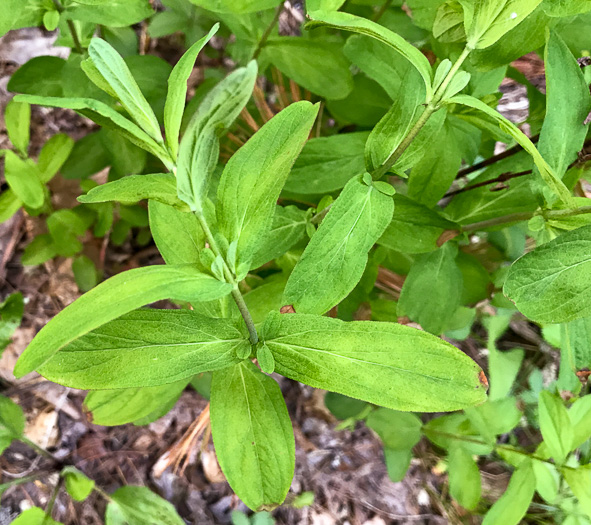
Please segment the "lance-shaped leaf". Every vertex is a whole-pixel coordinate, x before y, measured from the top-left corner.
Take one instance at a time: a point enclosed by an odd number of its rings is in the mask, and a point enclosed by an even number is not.
[[[483,49],[493,44],[522,21],[540,4],[542,0],[477,0],[473,1],[461,0],[460,2],[464,8],[464,22],[467,39],[467,45],[472,49]]]
[[[158,142],[162,143],[162,137],[158,121],[152,109],[142,93],[136,81],[122,57],[111,45],[104,40],[97,38],[93,38],[88,49],[89,55],[93,64],[110,88],[107,92],[115,95],[129,114],[143,130]]]
[[[41,181],[41,173],[35,163],[30,160],[24,160],[8,149],[5,153],[5,178],[13,193],[27,206],[33,209],[39,208],[43,205],[45,198],[45,189]]]
[[[564,203],[570,206],[574,200],[569,191],[562,181],[544,159],[529,138],[511,122],[495,110],[480,100],[468,95],[457,95],[446,101],[449,103],[455,103],[475,108],[494,118],[498,123],[501,129],[512,136],[533,159],[541,177],[548,186],[552,192],[556,194]]]
[[[285,292],[285,303],[294,305],[297,312],[323,314],[346,297],[360,280],[367,262],[369,250],[380,237],[392,219],[394,204],[392,196],[381,193],[373,184],[368,186],[358,177],[351,180],[345,187],[315,233],[289,278]]]
[[[280,315],[273,311],[264,326],[261,336],[269,347],[275,360],[275,371],[289,378],[319,388],[339,393],[392,409],[404,411],[431,412],[458,410],[481,403],[487,398],[482,369],[466,355],[448,343],[428,333],[400,324],[364,321],[344,322],[337,319],[315,315],[293,314]]]
[[[150,523],[165,525],[183,525],[184,521],[178,514],[173,505],[146,487],[127,485],[118,489],[109,496],[109,502],[106,509],[105,520],[107,524],[120,525],[118,524],[137,525]]]
[[[588,517],[591,518],[591,471],[588,465],[585,465],[575,469],[568,467],[564,467],[561,471],[573,493],[578,500],[581,508]]]
[[[230,243],[237,241],[237,263],[249,263],[260,246],[263,238],[267,236],[271,228],[276,203],[290,170],[302,149],[316,118],[319,106],[306,101],[302,101],[290,105],[270,120],[243,146],[234,155],[225,167],[218,188],[217,217],[220,230]]]
[[[295,443],[290,419],[280,388],[275,381],[258,370],[251,362],[246,361],[238,365],[214,373],[211,388],[211,417],[212,433],[218,461],[231,487],[247,506],[252,509],[273,508],[283,502],[291,484],[295,463]]]
[[[176,382],[152,387],[142,387],[108,390],[99,390],[89,392],[84,401],[84,409],[88,420],[97,425],[110,426],[121,425],[129,423],[142,424],[150,423],[168,412],[174,405],[189,382],[189,379],[185,378]]]
[[[431,75],[431,67],[427,58],[415,47],[398,34],[370,20],[347,13],[341,12],[316,11],[309,14],[311,21],[306,24],[306,28],[327,27],[349,31],[370,36],[388,45],[404,56],[408,60],[416,67],[424,81],[428,100],[432,98]]]
[[[221,282],[197,270],[194,265],[156,265],[126,271],[108,279],[79,298],[55,316],[48,324],[43,327],[18,360],[14,372],[17,377],[21,377],[40,366],[61,349],[78,338],[114,319],[141,306],[163,299],[173,299],[198,302],[214,300],[230,293],[232,288],[230,284]]]
[[[219,23],[216,23],[205,37],[202,38],[193,44],[180,59],[174,68],[168,80],[168,92],[164,109],[164,124],[166,135],[166,142],[172,154],[173,160],[177,157],[179,145],[179,139],[181,124],[185,106],[187,91],[187,82],[199,53],[219,29]]]
[[[237,69],[213,88],[205,97],[191,121],[182,139],[179,150],[177,175],[178,193],[179,198],[188,204],[193,211],[201,210],[206,197],[210,177],[217,163],[219,155],[219,136],[234,121],[246,104],[252,93],[256,79],[258,69],[255,61],[251,61],[247,67]]]
[[[450,446],[448,462],[449,486],[451,496],[463,507],[470,510],[475,509],[480,499],[481,493],[481,480],[479,468],[469,452],[457,441]]]
[[[518,259],[510,268],[504,287],[504,294],[511,299],[522,313],[535,322],[548,323],[560,323],[591,316],[591,304],[587,297],[591,275],[591,226],[586,226],[565,233]]]
[[[591,110],[591,97],[588,84],[579,65],[571,52],[560,36],[553,31],[548,32],[544,58],[547,90],[546,108],[546,114],[538,142],[538,150],[543,157],[554,170],[559,179],[563,177],[569,164],[577,158],[577,154],[582,148],[589,126],[583,123]]]
[[[209,318],[187,310],[154,310],[146,309],[132,312],[107,323],[67,345],[39,368],[39,372],[51,381],[78,389],[107,389],[149,387],[176,382],[199,373],[221,369],[240,362],[236,356],[242,346],[250,347],[248,340],[237,327],[227,320]]]
[[[561,399],[547,391],[542,391],[539,396],[539,422],[544,442],[552,457],[559,463],[563,463],[571,449],[574,433],[572,424],[568,413]]]
[[[188,211],[187,205],[178,198],[176,188],[176,179],[172,173],[159,174],[131,175],[109,183],[103,184],[92,189],[85,195],[78,197],[78,202],[85,203],[118,202],[128,204],[134,204],[145,199],[151,199],[183,210]]]
[[[41,173],[41,179],[44,183],[49,182],[60,169],[66,161],[72,151],[75,144],[74,140],[67,135],[61,133],[53,136],[45,143],[39,155],[38,162],[38,166]]]
[[[111,107],[104,103],[96,100],[84,98],[73,98],[47,97],[31,95],[16,95],[15,100],[27,102],[43,106],[71,109],[92,120],[101,126],[115,130],[137,146],[160,158],[164,163],[169,162],[169,156],[162,146],[160,145],[138,126],[126,118]]]

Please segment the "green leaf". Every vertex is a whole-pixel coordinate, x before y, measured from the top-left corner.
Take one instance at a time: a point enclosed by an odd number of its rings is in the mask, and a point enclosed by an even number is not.
[[[280,389],[275,380],[261,373],[252,363],[246,361],[236,366],[215,372],[213,376],[211,395],[211,425],[216,454],[221,467],[231,487],[245,504],[253,510],[269,509],[283,503],[292,481],[295,463],[295,443],[289,415]]]
[[[66,134],[61,133],[52,136],[44,145],[39,155],[38,162],[38,166],[41,173],[41,179],[43,183],[47,183],[54,177],[64,164],[68,158],[74,147],[75,141]]]
[[[0,194],[0,223],[4,222],[11,218],[21,207],[23,203],[20,200],[10,188]]]
[[[578,500],[581,508],[590,519],[591,517],[591,472],[587,465],[576,469],[566,467],[560,470],[562,473],[573,493]]]
[[[128,485],[120,488],[110,495],[110,499],[105,516],[105,525],[144,525],[148,523],[155,525],[184,525],[184,522],[177,513],[173,505],[146,487]]]
[[[126,204],[134,204],[145,199],[149,199],[187,211],[187,206],[177,197],[176,184],[176,178],[170,173],[162,174],[132,175],[115,181],[100,185],[92,189],[85,195],[78,197],[78,201],[82,203],[119,202]]]
[[[524,460],[512,475],[508,486],[504,494],[494,504],[484,518],[483,525],[517,525],[525,515],[534,495],[535,487],[535,478],[530,460]]]
[[[35,209],[42,207],[45,200],[45,188],[41,181],[41,175],[36,164],[30,159],[24,160],[17,156],[14,152],[7,150],[5,154],[5,175],[6,181],[18,199],[30,208]]]
[[[369,132],[355,132],[334,135],[327,137],[313,138],[307,141],[301,153],[296,161],[284,187],[284,191],[301,195],[313,195],[330,193],[341,189],[353,177],[361,174],[366,170],[363,157],[365,144],[369,135]]]
[[[554,465],[544,462],[534,460],[532,464],[536,480],[536,491],[547,503],[552,504],[556,503],[558,496],[560,477]]]
[[[33,507],[25,511],[21,514],[13,521],[12,520],[12,525],[62,525],[49,517],[48,517],[42,509],[37,507]]]
[[[463,0],[462,4],[465,12],[465,26],[468,47],[472,49],[483,49],[493,44],[522,21],[540,4],[542,0],[479,0],[469,1]]]
[[[324,399],[325,406],[338,420],[345,420],[351,418],[355,418],[363,413],[368,406],[366,402],[336,393],[332,392],[326,392]]]
[[[55,107],[60,107],[74,110],[104,127],[114,129],[134,144],[158,157],[165,162],[169,162],[168,155],[161,145],[154,141],[151,137],[135,124],[123,116],[114,109],[107,105],[97,100],[82,98],[70,98],[46,97],[27,95],[17,95],[14,100],[27,102],[44,106]]]
[[[255,254],[251,264],[251,268],[257,268],[270,261],[279,257],[285,253],[304,237],[307,221],[306,212],[294,206],[276,206],[271,229],[264,238]]]
[[[451,345],[430,334],[403,325],[365,321],[345,322],[324,316],[296,314],[276,315],[270,318],[261,335],[274,355],[277,372],[287,377],[314,387],[329,390],[395,410],[408,411],[445,411],[456,410],[480,403],[486,399],[485,388],[479,379],[480,369],[470,358]]]
[[[325,11],[338,10],[345,2],[345,0],[308,0],[306,3],[306,9],[309,11],[314,11],[321,10]]]
[[[431,67],[426,57],[416,48],[399,35],[380,25],[371,21],[348,13],[338,12],[314,11],[316,12],[309,13],[311,21],[306,24],[306,28],[311,29],[318,27],[327,27],[344,30],[366,35],[376,39],[390,46],[412,63],[419,72],[424,82],[428,101],[432,98],[431,78]]]
[[[384,456],[388,475],[391,481],[395,482],[399,482],[403,480],[410,465],[412,458],[412,450],[407,449],[397,450],[388,449],[385,446],[384,451]]]
[[[86,292],[93,288],[99,281],[98,271],[93,261],[88,257],[84,255],[80,255],[73,260],[72,264],[72,268],[77,286],[82,292]]]
[[[219,137],[222,132],[229,127],[243,109],[250,97],[255,83],[258,69],[256,61],[251,61],[246,68],[238,68],[208,92],[191,120],[180,144],[178,160],[177,181],[177,189],[179,198],[188,204],[193,211],[201,211],[208,191],[209,181],[217,163],[219,155]]]
[[[447,101],[447,103],[454,103],[463,105],[477,109],[496,120],[503,131],[509,134],[522,146],[525,151],[531,155],[542,179],[555,194],[566,204],[570,206],[573,201],[573,199],[569,191],[554,171],[544,159],[529,138],[511,122],[495,110],[478,99],[467,95],[456,95]]]
[[[467,408],[465,412],[471,424],[478,432],[484,438],[491,443],[496,443],[496,436],[509,433],[518,425],[521,419],[522,413],[517,407],[517,402],[515,398],[508,397],[494,401],[489,398],[485,403],[477,406]]]
[[[286,304],[292,304],[298,312],[323,314],[344,299],[352,290],[360,279],[367,263],[369,250],[382,234],[391,220],[394,209],[393,199],[377,190],[373,185],[367,186],[357,177],[349,182],[333,205],[309,243],[289,279],[285,291]]]
[[[353,81],[348,62],[342,54],[342,46],[319,39],[294,38],[286,36],[270,38],[265,45],[260,57],[267,60],[280,71],[299,85],[317,95],[327,99],[342,99],[349,95],[353,88]]]
[[[283,293],[287,277],[282,273],[280,274],[274,274],[265,280],[262,284],[245,294],[244,297],[246,303],[255,323],[263,322],[267,315],[272,310],[278,310],[284,305],[283,298]]]
[[[188,49],[175,66],[168,80],[168,92],[164,112],[164,124],[166,135],[166,142],[171,152],[173,159],[176,159],[178,153],[181,124],[184,111],[187,93],[187,81],[193,69],[197,56],[219,29],[219,23],[216,23],[211,29],[207,35],[196,42]]]
[[[539,419],[540,427],[544,441],[550,453],[557,463],[563,463],[571,449],[574,434],[572,424],[567,411],[563,404],[562,400],[547,391],[542,391],[539,396]]]
[[[591,11],[591,0],[546,0],[543,4],[543,9],[548,15],[558,17],[566,17],[584,13]]]
[[[224,13],[243,14],[261,11],[275,7],[278,5],[277,0],[241,0],[237,2],[234,0],[191,0],[191,3],[217,13]]]
[[[418,443],[421,437],[421,432],[422,422],[416,415],[406,412],[400,412],[384,408],[378,408],[370,413],[366,421],[367,426],[376,432],[380,437],[385,447],[392,450],[408,450]]]
[[[93,38],[88,49],[89,55],[93,64],[110,88],[106,91],[110,94],[114,93],[125,109],[141,128],[159,143],[163,142],[159,124],[152,109],[146,100],[125,62],[116,50],[104,40],[97,38]]]
[[[88,419],[94,424],[106,426],[115,426],[133,422],[143,424],[143,420],[163,408],[168,412],[169,407],[174,405],[189,382],[187,378],[172,383],[151,387],[140,387],[127,389],[101,390],[89,392],[84,401],[84,408]]]
[[[94,25],[98,24],[113,27],[126,27],[138,23],[151,16],[154,12],[150,4],[149,0],[109,0],[108,2],[92,3],[87,0],[83,2],[77,2],[68,6],[63,15],[69,19],[83,21]]]
[[[560,36],[556,32],[548,31],[544,58],[547,90],[546,95],[546,114],[538,142],[538,150],[542,156],[552,168],[558,177],[562,179],[570,163],[576,159],[578,153],[582,148],[589,126],[583,124],[587,116],[591,111],[591,96],[588,84],[578,63]]]
[[[198,271],[191,265],[156,265],[131,270],[118,274],[103,282],[68,306],[43,327],[18,360],[14,372],[16,376],[20,377],[40,366],[63,347],[98,327],[138,307],[163,299],[173,299],[196,302],[214,300],[230,293],[232,287]]]
[[[396,251],[413,254],[418,253],[424,253],[437,250],[439,240],[445,231],[454,230],[459,231],[459,226],[455,223],[443,218],[437,211],[422,205],[400,194],[396,194],[394,198],[395,208],[391,222],[377,242],[381,245]]]
[[[450,494],[461,506],[469,510],[475,510],[481,497],[481,481],[479,468],[472,456],[459,442],[455,442],[450,448],[449,452],[448,463],[449,486]]]
[[[24,298],[21,292],[15,292],[8,296],[0,305],[0,354],[5,347],[11,342],[11,337],[20,324],[24,313]]]
[[[439,334],[444,331],[460,303],[462,288],[463,277],[455,261],[459,249],[455,243],[448,242],[437,250],[420,256],[415,261],[403,285],[398,305],[398,315],[406,315],[412,320],[417,322],[426,330],[435,334]]]
[[[95,482],[87,477],[86,475],[76,468],[72,466],[67,466],[62,469],[60,474],[65,480],[66,489],[69,495],[76,501],[83,501],[90,495],[94,488]]]
[[[250,346],[248,341],[238,328],[226,319],[208,318],[187,310],[158,310],[144,309],[132,312],[107,323],[67,345],[39,368],[41,374],[55,382],[81,389],[109,389],[147,387],[163,385],[189,378],[196,374],[228,367],[240,361],[236,356],[241,348]]]
[[[53,246],[59,255],[70,257],[78,253],[82,250],[82,244],[78,238],[85,234],[92,220],[92,215],[84,213],[82,208],[76,209],[61,209],[51,214],[47,221],[47,226],[53,241]]]
[[[591,396],[586,395],[575,402],[569,410],[568,413],[573,429],[573,439],[568,451],[575,450],[591,437]]]
[[[289,172],[304,145],[318,112],[319,107],[304,100],[290,105],[270,120],[243,146],[233,156],[224,169],[218,188],[218,198],[216,212],[220,232],[225,236],[229,243],[237,242],[237,264],[244,263],[249,264],[261,245],[261,238],[265,237],[271,229],[276,203]]]
[[[57,97],[63,96],[62,79],[62,73],[67,62],[62,58],[51,56],[38,56],[28,61],[20,67],[11,77],[6,88],[10,91],[18,93],[26,93],[34,95]],[[38,82],[41,77],[44,82]],[[22,9],[19,5],[18,9]]]
[[[18,438],[23,435],[25,426],[25,417],[23,411],[20,406],[7,397],[0,396],[0,433],[9,435],[14,438]]]
[[[21,258],[21,263],[25,266],[33,266],[42,264],[58,255],[57,249],[50,234],[42,234],[36,236],[26,247]]]
[[[13,99],[6,106],[4,117],[6,129],[9,139],[14,146],[23,156],[27,156],[27,152],[30,138],[30,127],[31,109],[29,103],[18,102]]]
[[[586,226],[566,233],[526,254],[513,263],[507,276],[503,291],[522,313],[532,320],[541,323],[560,323],[591,316],[591,305],[586,297],[591,270],[591,259],[589,255],[591,247],[591,226]]]

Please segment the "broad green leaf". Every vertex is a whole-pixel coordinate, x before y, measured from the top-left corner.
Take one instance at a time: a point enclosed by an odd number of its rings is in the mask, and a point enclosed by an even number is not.
[[[222,174],[217,193],[218,197],[216,212],[220,232],[225,236],[229,243],[237,242],[236,258],[238,263],[249,264],[261,245],[261,241],[270,231],[277,200],[291,168],[304,145],[318,112],[319,106],[306,101],[302,101],[290,105],[270,120],[243,146],[233,156],[227,164]]]
[[[284,305],[283,298],[283,292],[288,278],[282,273],[280,274],[274,274],[266,279],[263,283],[244,295],[245,301],[255,323],[259,323],[264,321],[271,310],[278,310]]]
[[[321,10],[325,11],[338,10],[345,2],[345,0],[308,0],[306,3],[306,7],[307,11],[314,11]]]
[[[31,106],[27,103],[11,100],[6,107],[4,117],[6,129],[9,139],[14,146],[22,155],[27,156],[27,152],[30,138],[30,128]]]
[[[54,382],[81,389],[111,389],[149,387],[173,383],[197,374],[230,366],[240,361],[236,356],[244,346],[248,347],[248,341],[238,328],[227,320],[205,317],[187,310],[157,310],[145,309],[128,313],[122,317],[109,322],[65,346],[39,369],[40,373]]]
[[[591,316],[591,305],[586,297],[591,270],[591,259],[589,255],[591,247],[591,225],[568,232],[528,253],[513,263],[507,276],[503,291],[522,313],[532,320],[541,323],[561,323]]]
[[[16,376],[20,377],[40,366],[66,345],[104,324],[134,309],[159,300],[173,298],[179,300],[200,302],[214,300],[230,293],[232,288],[230,284],[221,282],[196,270],[192,265],[156,265],[131,270],[118,274],[103,282],[68,306],[43,327],[18,360],[14,372]]]
[[[384,455],[388,476],[394,483],[402,481],[405,477],[411,462],[413,456],[412,451],[408,449],[398,450],[389,449],[385,447],[384,450]]]
[[[261,11],[275,7],[278,5],[278,0],[242,0],[238,1],[234,0],[190,0],[193,4],[218,13],[244,14],[254,12]]]
[[[22,514],[20,514],[13,522],[12,520],[12,525],[61,525],[61,523],[55,521],[46,515],[42,508],[34,507],[24,511]]]
[[[542,391],[539,396],[539,422],[544,442],[550,453],[557,463],[563,463],[571,449],[574,434],[572,424],[567,411],[561,399],[547,391]]]
[[[543,4],[543,9],[548,15],[558,17],[566,17],[584,13],[591,11],[591,0],[546,0]]]
[[[108,426],[122,425],[127,423],[144,424],[144,420],[160,410],[168,412],[169,407],[174,405],[189,382],[187,378],[173,383],[151,387],[141,387],[126,389],[90,391],[84,401],[84,408],[88,419],[94,424]]]
[[[591,472],[587,465],[576,469],[566,467],[560,470],[568,484],[576,498],[577,498],[582,509],[589,518],[591,518]]]
[[[291,484],[294,473],[295,459],[295,446],[292,426],[282,393],[275,380],[263,374],[251,363],[247,361],[214,373],[211,392],[211,417],[212,433],[218,461],[232,489],[249,508],[256,510],[275,507],[283,502]]]
[[[167,264],[199,264],[199,254],[205,247],[205,236],[195,214],[183,212],[171,206],[151,200],[148,207],[150,229],[155,242],[163,258]]]
[[[0,396],[0,432],[8,434],[15,438],[17,438],[23,435],[25,426],[25,417],[22,408],[14,402],[9,397]]]
[[[52,238],[54,247],[59,255],[70,257],[75,255],[82,250],[82,244],[79,238],[85,234],[93,219],[92,215],[84,213],[83,208],[76,208],[74,209],[62,209],[55,212],[50,215],[47,220],[47,227]]]
[[[450,450],[456,443],[460,439],[466,451],[473,455],[485,455],[490,454],[493,450],[492,445],[483,442],[478,432],[473,426],[465,414],[461,413],[455,413],[437,417],[431,420],[423,426],[423,432],[428,439],[439,447]],[[464,436],[468,438],[467,440],[461,440]]]
[[[73,149],[75,141],[67,135],[61,133],[53,136],[45,143],[39,155],[38,162],[38,166],[41,173],[41,178],[42,182],[46,183],[50,181],[65,163]]]
[[[558,497],[560,477],[554,465],[544,462],[534,460],[532,464],[536,480],[536,491],[548,504],[555,504]]]
[[[27,206],[33,209],[42,207],[45,200],[45,189],[41,179],[41,174],[36,164],[30,159],[24,160],[17,156],[14,152],[7,150],[5,154],[5,179],[15,196]]]
[[[114,48],[104,40],[97,38],[93,38],[89,47],[88,52],[93,64],[110,88],[107,92],[115,95],[129,114],[143,130],[159,143],[163,142],[159,124],[153,111],[141,91],[124,60]]]
[[[341,46],[319,39],[294,38],[285,36],[269,39],[264,48],[261,57],[268,61],[288,77],[294,80],[297,84],[319,96],[328,99],[343,99],[353,90],[353,82],[348,62],[343,55]]]
[[[110,155],[104,145],[103,137],[105,137],[104,129],[99,132],[90,133],[76,142],[68,159],[64,164],[60,172],[65,179],[82,179],[97,173],[106,167],[111,163]]]
[[[72,265],[72,269],[76,283],[80,291],[84,292],[88,291],[98,284],[99,278],[97,269],[93,261],[85,255],[80,255],[73,260]]]
[[[535,478],[532,466],[530,460],[524,460],[520,466],[516,469],[511,477],[509,484],[504,494],[494,504],[490,509],[484,518],[483,525],[518,525],[526,513],[533,498],[535,489]]]
[[[566,361],[568,368],[572,372],[591,367],[591,346],[588,344],[591,339],[591,318],[587,317],[562,324],[560,326],[561,337],[558,345],[561,349],[561,359]]]
[[[58,255],[57,249],[50,234],[42,234],[36,236],[26,247],[21,258],[21,263],[25,266],[33,266],[41,264],[49,260]]]
[[[344,30],[366,35],[376,39],[390,46],[412,63],[419,72],[424,81],[427,97],[427,101],[431,99],[432,95],[431,80],[431,67],[426,57],[416,48],[399,35],[388,29],[374,22],[348,13],[338,12],[315,11],[310,14],[311,21],[306,24],[307,28],[312,29],[318,27],[327,27]]]
[[[472,49],[483,49],[493,44],[522,21],[540,4],[542,0],[462,0],[465,16],[465,26],[468,47]]]
[[[104,127],[114,129],[134,144],[158,157],[165,162],[169,162],[168,154],[162,147],[140,128],[108,105],[96,100],[81,98],[44,97],[27,95],[17,95],[14,100],[27,102],[44,106],[55,107],[60,107],[74,110]]]
[[[301,153],[296,161],[283,189],[288,192],[303,195],[311,195],[331,193],[344,187],[349,180],[365,171],[364,157],[364,150],[369,132],[354,132],[310,139],[305,145]]]
[[[95,24],[113,27],[126,27],[140,22],[145,19],[150,17],[154,12],[150,4],[149,0],[109,0],[108,2],[94,3],[87,1],[74,3],[68,6],[63,15],[69,19]]]
[[[7,86],[7,90],[17,93],[25,93],[33,95],[57,97],[63,96],[62,75],[67,62],[62,58],[51,56],[39,56],[31,59],[21,66],[11,77]],[[38,82],[41,77],[44,82]],[[24,11],[21,7],[17,8]],[[23,0],[14,0],[20,2]]]
[[[457,410],[483,402],[486,398],[486,389],[479,379],[482,371],[470,358],[448,343],[425,332],[399,324],[364,321],[344,322],[337,319],[315,315],[293,314],[274,314],[263,328],[261,336],[272,351],[276,365],[275,370],[290,379],[396,410],[430,412]]]
[[[11,218],[22,206],[22,202],[15,194],[12,189],[8,189],[0,194],[0,223],[4,222]]]
[[[9,295],[0,305],[0,353],[11,341],[11,337],[15,331],[20,326],[24,311],[24,298],[21,292],[16,292]]]
[[[495,110],[480,100],[467,95],[457,95],[446,101],[449,103],[454,103],[472,107],[481,111],[496,120],[503,131],[509,134],[522,146],[525,151],[531,155],[542,179],[548,186],[565,204],[570,205],[573,199],[569,191],[557,175],[540,154],[530,139],[511,122]]]
[[[413,254],[433,251],[438,248],[438,242],[444,232],[451,230],[459,231],[460,227],[456,224],[444,218],[435,210],[422,205],[400,194],[395,194],[394,199],[395,206],[392,220],[377,242],[381,245],[396,251]]]
[[[185,107],[187,92],[187,81],[193,69],[197,56],[204,47],[219,29],[219,24],[216,23],[212,28],[207,35],[196,42],[188,49],[175,66],[168,80],[168,92],[164,112],[164,124],[166,136],[166,142],[171,152],[173,160],[177,158],[179,145],[179,138],[182,119]]]
[[[568,451],[572,451],[579,447],[591,437],[591,396],[586,395],[575,401],[568,412],[569,418],[572,424],[573,430],[573,440]]]
[[[418,443],[421,437],[421,432],[422,422],[416,415],[406,412],[400,412],[384,408],[378,408],[370,413],[366,420],[367,426],[376,432],[379,436],[386,448],[394,450],[408,450]]]
[[[326,392],[324,399],[325,406],[337,419],[342,420],[359,417],[365,411],[368,406],[366,402],[336,393],[332,392]]]
[[[255,61],[251,61],[247,67],[237,69],[218,84],[206,95],[192,119],[184,135],[179,148],[177,179],[177,189],[179,198],[188,204],[193,211],[202,210],[204,201],[207,195],[209,180],[218,161],[219,153],[219,135],[230,126],[245,106],[251,95],[256,79],[258,69]]]
[[[576,159],[578,152],[582,149],[589,125],[582,124],[591,110],[591,97],[589,86],[577,61],[559,35],[555,31],[548,32],[544,58],[546,78],[546,114],[538,142],[538,150],[542,156],[552,168],[558,177],[562,179],[570,163]]]
[[[448,242],[435,251],[422,255],[416,259],[403,285],[398,305],[398,315],[406,315],[412,320],[418,322],[425,330],[438,335],[445,330],[453,315],[460,305],[463,277],[455,261],[458,251],[458,246],[454,243]]]
[[[187,211],[187,206],[177,197],[176,184],[176,179],[172,173],[160,174],[132,175],[115,181],[100,185],[92,189],[85,195],[78,197],[78,201],[82,203],[119,202],[126,204],[134,204],[146,198]]]
[[[357,176],[349,182],[333,205],[309,243],[289,279],[285,291],[285,304],[292,304],[297,312],[323,314],[344,299],[353,289],[361,277],[367,262],[369,250],[382,234],[392,218],[394,203],[392,197],[380,192],[374,185],[368,186]]]
[[[184,525],[184,521],[177,513],[173,505],[146,487],[128,485],[120,488],[110,495],[110,499],[105,516],[105,525],[144,525],[148,523],[156,525]]]
[[[76,501],[84,501],[90,494],[94,490],[95,482],[87,477],[86,475],[76,468],[72,466],[67,466],[62,469],[60,474],[65,480],[66,489],[69,495]]]
[[[457,441],[450,447],[448,461],[449,488],[451,496],[463,507],[469,510],[474,510],[477,506],[481,496],[481,481],[479,468],[469,452]]]
[[[276,206],[271,229],[261,242],[257,250],[251,263],[251,268],[257,268],[270,261],[279,257],[285,253],[304,237],[307,222],[306,213],[295,206]]]
[[[492,443],[496,443],[496,436],[509,433],[518,425],[522,417],[522,413],[517,407],[517,402],[515,398],[508,397],[494,401],[489,398],[485,403],[477,406],[467,408],[465,412],[472,425],[482,437]]]

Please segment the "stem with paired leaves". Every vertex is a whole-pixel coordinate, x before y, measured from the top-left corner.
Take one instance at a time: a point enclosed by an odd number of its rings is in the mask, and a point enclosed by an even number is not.
[[[470,47],[466,47],[453,65],[448,73],[434,94],[432,99],[428,102],[421,115],[399,145],[383,164],[376,169],[372,174],[373,179],[379,179],[387,173],[406,150],[432,115],[440,108],[446,89],[471,51]]]
[[[583,214],[587,214],[591,213],[591,206],[583,206],[579,208],[559,210],[544,210],[540,212],[519,212],[466,225],[461,227],[462,232],[471,232],[481,230],[499,225],[527,220],[532,218],[537,215],[541,215],[545,219],[555,219],[575,216]]]
[[[254,321],[248,309],[244,299],[239,289],[238,284],[223,255],[203,214],[195,212],[195,214],[203,230],[209,245],[216,257],[220,257],[223,263],[223,267],[224,275],[227,280],[233,287],[232,296],[244,320],[248,330],[250,342],[254,345],[258,343],[258,335],[256,330]]]
[[[76,51],[80,54],[83,54],[83,48],[80,41],[76,28],[72,20],[67,20],[67,24],[71,34]],[[61,14],[66,10],[62,5],[60,0],[52,0],[55,7],[57,11]]]

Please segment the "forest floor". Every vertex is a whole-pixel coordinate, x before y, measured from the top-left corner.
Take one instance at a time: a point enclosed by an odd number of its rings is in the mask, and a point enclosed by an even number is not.
[[[27,417],[26,436],[59,459],[73,463],[108,493],[126,484],[149,486],[174,504],[185,521],[201,525],[230,523],[231,510],[247,510],[232,493],[218,467],[209,435],[195,437],[194,425],[208,404],[198,393],[188,388],[169,414],[148,426],[100,427],[89,422],[82,408],[84,393],[54,384],[33,373],[17,381],[11,373],[17,358],[40,328],[80,295],[71,271],[71,260],[57,259],[36,267],[23,267],[19,262],[24,248],[36,234],[43,232],[44,221],[20,212],[0,227],[0,300],[17,290],[23,293],[26,301],[24,320],[0,360],[0,391],[22,405]],[[471,522],[446,494],[446,479],[437,453],[424,439],[415,449],[416,456],[404,481],[395,484],[389,480],[379,439],[363,424],[338,431],[338,423],[323,405],[323,392],[283,379],[280,383],[293,421],[296,440],[296,474],[289,494],[297,495],[306,491],[314,492],[314,504],[300,509],[284,506],[272,513],[277,523],[320,525],[446,524]],[[38,456],[24,444],[14,443],[0,458],[0,483],[35,473],[39,480],[14,487],[4,493],[0,510],[0,525],[8,524],[22,509],[46,505],[57,479],[56,463]],[[53,54],[64,56],[67,50],[53,47],[53,35],[29,29],[12,32],[0,39],[0,110],[10,98],[5,88],[9,78],[18,66],[34,56]],[[77,139],[95,129],[93,124],[70,111],[33,107],[32,154],[54,133],[64,132]],[[137,266],[161,262],[155,247],[139,248],[128,242],[121,247],[103,246],[103,240],[88,237],[84,249],[99,258],[106,276]],[[85,503],[74,503],[62,493],[54,508],[54,518],[66,524],[93,525],[103,523],[105,501],[93,495]],[[507,81],[499,109],[514,121],[522,121],[527,114],[527,99],[522,86]],[[505,489],[509,474],[492,462],[483,469],[484,498],[495,500]],[[72,207],[79,192],[78,181],[66,181],[58,177],[51,185],[56,208]],[[531,57],[522,61],[532,78],[543,74],[539,59]],[[482,360],[484,354],[480,342],[471,341],[471,352]],[[7,146],[6,132],[0,120],[0,149]]]

